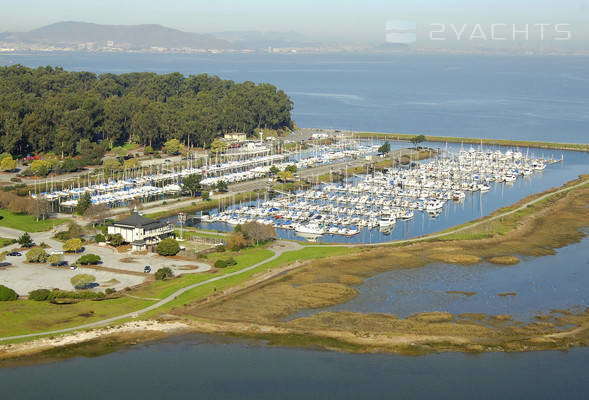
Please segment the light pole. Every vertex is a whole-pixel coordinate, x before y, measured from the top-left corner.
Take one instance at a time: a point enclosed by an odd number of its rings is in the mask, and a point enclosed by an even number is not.
[[[186,215],[183,213],[179,213],[178,216],[178,220],[180,223],[181,227],[180,232],[181,236],[181,240],[183,240],[183,224],[185,223],[186,219]]]

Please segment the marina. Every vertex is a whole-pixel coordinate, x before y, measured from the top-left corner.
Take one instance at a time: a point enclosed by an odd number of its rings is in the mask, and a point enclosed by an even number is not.
[[[206,228],[229,230],[238,224],[254,221],[274,226],[282,238],[316,241],[370,243],[417,236],[431,231],[428,227],[441,226],[434,221],[463,219],[457,214],[467,211],[465,215],[476,218],[486,214],[485,206],[487,197],[495,199],[507,192],[511,193],[533,182],[541,181],[546,169],[553,169],[564,158],[556,159],[554,153],[547,157],[533,157],[519,151],[505,150],[484,151],[472,148],[468,150],[444,151],[434,159],[423,161],[411,167],[401,167],[359,175],[351,176],[341,182],[319,184],[309,189],[283,195],[276,198],[260,199],[196,217],[197,225]]]

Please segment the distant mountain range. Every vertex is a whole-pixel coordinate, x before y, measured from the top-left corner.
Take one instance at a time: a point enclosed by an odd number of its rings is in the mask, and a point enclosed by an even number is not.
[[[60,22],[27,32],[9,32],[0,34],[0,41],[3,47],[15,46],[33,49],[37,48],[74,50],[78,49],[93,50],[106,50],[110,49],[125,50],[214,49],[228,49],[233,47],[229,41],[217,38],[213,36],[186,32],[158,25],[104,25],[82,22]]]

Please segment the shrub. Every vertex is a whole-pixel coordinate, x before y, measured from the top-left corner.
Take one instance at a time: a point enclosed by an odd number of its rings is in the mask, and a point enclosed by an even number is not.
[[[164,256],[174,256],[180,251],[180,247],[176,240],[172,238],[165,238],[158,244],[156,249],[158,254]]]
[[[155,279],[158,280],[163,280],[174,277],[173,271],[168,267],[164,267],[159,269],[158,270],[155,274]]]
[[[215,246],[215,250],[218,252],[225,252],[226,250],[225,246],[222,244]]]
[[[1,285],[0,286],[0,301],[13,301],[17,300],[18,296],[18,294],[13,290],[5,286]]]
[[[153,154],[154,152],[153,148],[151,148],[153,147],[148,145],[148,146],[145,147],[144,152],[145,155]]]
[[[248,242],[241,232],[234,232],[227,236],[227,247],[232,251],[239,251],[239,250],[248,246]]]
[[[35,263],[45,263],[47,260],[49,256],[45,250],[41,248],[37,247],[33,248],[26,253],[26,258],[28,262]]]
[[[215,261],[214,267],[217,268],[223,268],[227,267],[227,264],[225,260],[219,259]]]
[[[82,249],[82,240],[78,238],[74,238],[66,241],[63,246],[63,250],[69,252],[77,252]]]
[[[45,301],[49,299],[51,294],[51,291],[47,289],[37,289],[37,290],[30,291],[28,296],[30,300],[39,301]]]
[[[236,262],[231,256],[230,258],[226,260],[226,264],[229,266],[232,266],[237,264],[237,260]]]
[[[53,265],[55,265],[59,263],[63,260],[63,256],[58,254],[52,254],[47,258],[47,262]]]
[[[106,294],[109,295],[117,292],[116,291],[116,290],[112,288],[107,288],[105,291]]]
[[[92,275],[86,274],[78,274],[71,278],[70,281],[73,287],[77,289],[80,288],[84,288],[91,284],[95,282],[96,278]]]
[[[124,243],[124,239],[121,234],[116,234],[114,235],[110,235],[108,239],[109,239],[109,243],[113,246],[117,247],[122,245]]]
[[[10,181],[15,183],[19,183],[22,182],[22,179],[21,179],[17,177],[13,177],[9,179],[11,180]]]
[[[19,237],[17,241],[20,245],[24,247],[28,247],[32,245],[33,243],[33,241],[30,235],[26,232]]]
[[[95,235],[94,240],[97,242],[105,242],[105,236],[102,234],[100,233]]]
[[[100,256],[93,254],[86,254],[78,259],[77,262],[78,263],[82,265],[87,265],[91,264],[94,265],[98,264],[101,260]]]

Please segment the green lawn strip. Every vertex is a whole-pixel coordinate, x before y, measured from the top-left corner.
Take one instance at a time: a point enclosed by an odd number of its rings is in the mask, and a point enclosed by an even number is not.
[[[183,232],[183,236],[184,240],[187,240],[193,237],[202,237],[218,239],[221,241],[225,240],[225,236],[213,233],[197,232],[193,231],[185,230]],[[180,230],[178,229],[179,230],[175,230],[176,237],[180,239]]]
[[[264,264],[244,273],[206,284],[190,290],[184,293],[174,300],[156,310],[143,314],[146,319],[168,311],[176,307],[185,305],[213,294],[217,291],[221,291],[229,287],[243,283],[257,273],[281,266],[299,260],[309,260],[348,254],[358,251],[358,249],[342,248],[306,248],[296,251],[286,252],[276,259]]]
[[[39,232],[46,231],[65,222],[65,219],[46,219],[37,221],[35,216],[24,214],[16,214],[0,208],[0,226],[16,229],[28,232]]]
[[[16,243],[16,240],[14,239],[0,237],[0,248],[3,247]]]
[[[126,297],[122,297],[117,299],[98,301],[85,300],[74,304],[62,305],[56,305],[49,302],[39,302],[31,300],[20,300],[0,303],[0,337],[5,337],[21,335],[45,331],[52,331],[82,325],[138,310],[154,303],[153,302]]]

